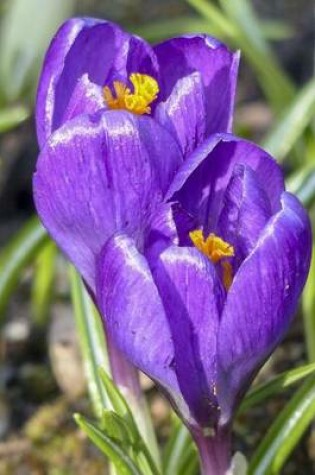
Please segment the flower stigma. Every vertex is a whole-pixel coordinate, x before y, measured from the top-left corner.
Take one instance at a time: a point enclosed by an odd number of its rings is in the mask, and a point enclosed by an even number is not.
[[[148,75],[138,73],[134,73],[130,75],[129,79],[133,86],[133,91],[122,82],[120,81],[114,81],[113,83],[114,95],[111,89],[107,86],[104,87],[103,92],[106,103],[110,109],[123,109],[139,115],[148,114],[152,111],[150,105],[156,99],[159,92],[159,87],[157,81],[152,77]]]
[[[197,249],[205,255],[215,264],[220,262],[222,267],[223,273],[223,283],[226,290],[230,288],[233,278],[233,272],[231,263],[226,259],[234,256],[234,247],[213,233],[210,233],[208,237],[205,240],[202,230],[198,229],[189,233],[190,238],[193,243]]]

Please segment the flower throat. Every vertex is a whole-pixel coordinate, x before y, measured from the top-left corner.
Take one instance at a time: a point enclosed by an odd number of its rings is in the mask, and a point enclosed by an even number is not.
[[[134,73],[130,75],[129,79],[133,87],[133,91],[122,82],[120,81],[114,81],[113,83],[114,95],[111,89],[107,86],[104,87],[104,97],[107,104],[110,109],[123,109],[138,115],[149,114],[151,110],[150,104],[156,99],[159,92],[159,87],[157,81],[151,76],[138,73]]]

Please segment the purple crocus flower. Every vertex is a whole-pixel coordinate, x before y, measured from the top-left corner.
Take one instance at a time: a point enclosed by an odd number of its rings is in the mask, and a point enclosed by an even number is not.
[[[137,134],[146,153],[160,161],[166,150],[173,157],[163,165],[168,169],[167,181],[164,176],[163,190],[167,188],[169,181],[183,159],[211,133],[230,131],[231,127],[239,57],[239,53],[234,53],[216,40],[205,35],[192,35],[171,39],[152,48],[141,38],[127,33],[111,22],[85,18],[68,20],[58,31],[47,52],[39,82],[36,106],[36,121],[39,145],[41,150],[52,133],[66,123],[82,115],[93,116],[100,111],[110,113],[103,124],[111,136],[118,127],[123,135],[133,132],[133,137],[121,140],[115,139],[113,145],[117,147],[133,146],[133,155],[138,153]],[[133,400],[139,400],[140,395],[135,373],[119,352],[108,335],[108,347],[112,371],[116,383],[134,393]],[[106,208],[113,218],[121,209],[114,211],[115,203],[110,199],[100,215],[109,228],[105,234],[94,226],[84,250],[76,248],[76,239],[73,240],[73,254],[88,254],[91,261],[101,248],[106,238],[119,224],[118,220],[113,227],[105,212]],[[78,267],[95,299],[95,272],[84,264]],[[136,188],[130,197],[130,208],[126,215],[122,212],[122,218],[132,226],[134,208],[140,207]],[[131,171],[127,162],[138,159],[129,156],[130,148],[124,151],[116,149],[117,160],[122,160],[122,166]],[[114,109],[125,109],[133,114],[133,118],[118,119]],[[123,180],[119,186],[119,194],[123,193],[125,185]],[[177,145],[170,139],[169,134],[174,137]],[[147,138],[143,135],[150,135],[151,139]]]
[[[59,30],[52,42],[46,56],[38,88],[36,111],[36,119],[39,144],[42,148],[50,134],[64,123],[81,114],[92,114],[100,109],[105,110],[123,107],[132,112],[149,115],[172,133],[186,156],[209,135],[216,132],[231,132],[232,117],[239,59],[239,54],[229,51],[227,47],[215,39],[205,35],[188,35],[166,41],[153,47],[137,36],[128,34],[111,22],[85,18],[78,18],[67,21]]]
[[[152,50],[139,39],[124,34],[111,24],[76,20],[61,28],[48,54],[39,90],[38,127],[42,148],[34,178],[34,193],[37,210],[46,228],[79,271],[93,294],[106,323],[106,328],[120,350],[131,362],[157,382],[191,431],[199,447],[204,473],[221,475],[229,466],[229,431],[234,412],[255,374],[285,334],[293,315],[309,269],[311,246],[310,224],[306,212],[296,198],[284,190],[282,171],[271,156],[255,145],[226,133],[211,133],[221,129],[229,129],[236,59],[221,45],[202,36],[170,40]],[[94,92],[101,83],[105,88],[105,106],[93,108]],[[221,72],[211,73],[221,61],[219,57],[231,59]],[[111,55],[111,64],[103,64],[95,50],[99,53]],[[215,77],[219,93],[217,98],[211,80],[207,91],[206,78]],[[127,79],[133,74],[136,86],[133,91]],[[109,40],[102,46],[103,28]],[[152,104],[147,102],[148,98],[157,97]],[[57,60],[59,48],[63,60]],[[144,90],[142,74],[146,76]]]

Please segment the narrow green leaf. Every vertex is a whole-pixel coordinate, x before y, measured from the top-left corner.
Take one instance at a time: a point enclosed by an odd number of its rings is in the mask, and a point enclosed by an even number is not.
[[[238,29],[239,32],[236,38],[238,45],[244,53],[254,69],[257,75],[257,79],[274,109],[278,113],[283,111],[283,107],[294,97],[295,91],[293,84],[281,67],[270,46],[264,37],[261,26],[251,2],[247,0],[220,0],[220,3],[227,16]]]
[[[169,20],[157,21],[140,26],[134,25],[129,25],[128,30],[133,32],[153,43],[169,38],[183,34],[192,33],[206,33],[212,36],[219,37],[222,39],[231,39],[235,33],[235,28],[225,19],[220,17],[220,22],[218,23],[203,19],[198,16],[179,16]],[[289,38],[293,35],[292,29],[282,22],[277,21],[270,21],[266,22],[261,22],[261,28],[263,33],[266,38],[274,40],[281,40]],[[224,26],[222,29],[222,22]]]
[[[315,202],[315,165],[307,165],[306,167],[300,168],[292,175],[286,180],[286,186],[287,190],[296,195],[303,204],[303,205],[309,209],[312,207]]]
[[[145,472],[146,474],[149,468],[152,473],[152,475],[160,475],[160,471],[155,460],[154,459],[151,452],[148,447],[144,440],[143,440],[141,436],[141,445],[140,443],[141,454],[143,454],[143,462],[140,467],[145,467],[144,473]]]
[[[307,84],[301,90],[290,105],[284,112],[282,117],[276,125],[272,127],[271,133],[267,136],[263,142],[263,147],[279,160],[283,160],[293,147],[313,118],[315,113],[315,77]]]
[[[192,444],[192,440],[188,430],[182,423],[176,423],[176,425],[170,440],[166,451],[164,455],[163,466],[165,475],[172,475],[179,474],[182,465],[183,459]]]
[[[295,384],[315,372],[315,363],[312,363],[285,372],[275,377],[267,383],[259,385],[250,390],[244,399],[240,407],[239,412],[243,412],[252,407],[259,404],[263,403],[266,399],[279,393],[285,390],[292,385]]]
[[[101,422],[101,430],[107,434],[107,436],[120,442],[122,445],[127,447],[135,444],[135,440],[132,438],[132,434],[124,419],[122,418],[116,413],[110,410],[104,410],[102,415]]]
[[[181,422],[177,415],[173,412],[172,411],[171,416],[170,424],[171,430],[168,439],[163,451],[162,458],[163,474],[167,468],[169,464],[169,461],[172,455],[178,434],[183,424]]]
[[[119,390],[115,385],[113,381],[108,375],[105,370],[101,367],[99,369],[99,373],[100,379],[103,384],[110,403],[119,416],[123,418],[127,421],[128,425],[133,428],[135,435],[138,435],[138,431],[136,425],[136,424],[131,411],[125,399]]]
[[[315,415],[315,379],[311,376],[295,394],[276,419],[259,445],[252,458],[249,468],[248,475],[276,475],[280,473],[285,463],[307,428],[313,422]]]
[[[47,234],[37,217],[32,217],[10,241],[8,245],[1,251],[0,256],[0,320],[4,315],[4,311],[11,295],[15,289],[19,281],[20,275],[23,268],[31,262],[48,240]]]
[[[80,427],[88,436],[91,440],[111,461],[115,466],[119,475],[144,475],[138,468],[130,457],[120,444],[119,444],[113,439],[109,437],[93,424],[82,416],[78,414],[74,415],[75,420]]]
[[[199,461],[197,449],[195,445],[191,439],[190,442],[187,444],[185,452],[183,453],[183,457],[179,466],[178,471],[178,475],[197,475],[199,472]]]
[[[104,370],[103,368],[99,368],[99,372],[101,380],[103,384],[110,402],[117,413],[120,417],[124,419],[132,435],[132,439],[134,440],[136,445],[140,448],[145,458],[145,461],[151,470],[154,475],[158,475],[159,471],[150,451],[147,445],[141,436],[131,411],[125,399],[121,393],[112,380]]]
[[[214,25],[220,29],[222,33],[228,37],[237,35],[237,29],[234,24],[230,22],[226,15],[224,15],[220,9],[216,6],[211,3],[204,0],[186,0],[188,4],[189,4],[202,16],[210,21]]]
[[[221,29],[231,40],[235,47],[240,48],[242,52],[249,62],[256,73],[257,79],[269,100],[274,110],[278,113],[283,111],[283,107],[294,98],[295,88],[278,63],[263,35],[262,28],[249,2],[242,0],[219,0],[224,12],[208,1],[204,0],[186,0],[198,13]],[[232,34],[228,33],[232,28]]]
[[[101,418],[103,409],[108,406],[106,395],[101,383],[98,370],[99,366],[104,366],[108,369],[108,362],[106,357],[104,331],[102,326],[100,317],[85,288],[80,277],[72,266],[70,268],[71,293],[79,339],[85,369],[89,393],[91,401],[96,417]]]
[[[32,298],[31,302],[32,308],[32,317],[33,315],[35,325],[42,327],[46,324],[49,311],[49,307],[53,296],[53,286],[55,271],[55,262],[57,254],[57,250],[56,246],[53,242],[48,241],[39,253],[35,263],[35,268],[32,285]]]
[[[295,33],[293,27],[284,23],[286,22],[269,20],[267,21],[261,22],[261,30],[266,40],[270,40],[273,41],[289,39],[293,37]]]
[[[224,35],[225,31],[216,25],[196,16],[186,16],[184,17],[179,17],[169,20],[165,20],[158,22],[147,23],[139,27],[133,25],[129,26],[129,30],[153,43],[169,38],[183,34],[203,32],[216,36]]]
[[[0,133],[6,132],[14,128],[19,125],[28,118],[30,114],[30,110],[25,107],[26,106],[18,105],[17,106],[13,106],[2,109],[0,109]]]
[[[73,13],[76,0],[45,0],[45,3],[41,0],[9,0],[6,5],[6,9],[1,22],[0,42],[1,46],[0,55],[0,82],[2,93],[9,101],[15,100],[21,98],[25,99],[25,93],[34,88],[37,82],[38,73],[41,65],[44,53],[51,39],[63,21]]]
[[[302,302],[304,322],[306,344],[307,348],[308,357],[310,361],[315,362],[315,284],[314,286],[315,278],[315,245],[313,241],[313,248],[311,265],[309,274],[308,278],[302,297]]]
[[[244,36],[252,40],[252,45],[255,50],[265,54],[272,54],[268,44],[264,39],[260,25],[252,6],[247,0],[233,0],[233,2],[226,0],[218,0],[228,18],[243,32]]]

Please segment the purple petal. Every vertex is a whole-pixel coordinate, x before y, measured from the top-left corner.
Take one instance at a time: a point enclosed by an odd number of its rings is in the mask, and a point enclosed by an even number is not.
[[[198,228],[198,224],[195,218],[185,211],[180,204],[176,202],[172,204],[172,209],[173,219],[176,227],[176,231],[178,238],[178,242],[180,246],[186,246],[191,247],[192,242],[190,236],[189,238],[189,233],[194,230]]]
[[[145,248],[145,252],[149,252],[152,253],[152,248],[157,246],[158,248],[153,251],[160,253],[159,249],[167,247],[173,244],[184,246],[191,246],[191,240],[189,237],[189,232],[194,230],[197,226],[196,221],[177,203],[164,203],[159,208],[151,223],[149,231],[146,237]]]
[[[141,117],[121,111],[111,111],[93,116],[81,116],[66,124],[54,133],[39,157],[36,173],[34,177],[34,193],[37,210],[46,228],[77,268],[93,292],[95,288],[94,260],[108,238],[116,231],[123,231],[135,237],[140,246],[145,228],[156,210],[170,181],[181,161],[181,157],[178,147],[169,134],[154,121],[148,117]]]
[[[263,186],[270,201],[273,213],[279,209],[281,193],[284,189],[283,176],[280,168],[271,156],[254,144],[228,134],[217,134],[205,141],[183,164],[176,176],[167,194],[168,199],[179,202],[187,212],[198,218],[199,225],[204,227],[205,234],[216,229],[217,221],[223,206],[223,196],[233,173],[235,165],[239,164],[249,166],[256,174],[258,179]]]
[[[40,77],[37,94],[36,105],[36,118],[37,134],[40,147],[43,146],[47,138],[52,133],[52,122],[54,110],[55,90],[57,80],[63,68],[65,57],[79,33],[83,27],[83,19],[70,19],[62,25],[53,39],[47,52]]]
[[[177,138],[185,155],[189,153],[209,135],[218,132],[230,132],[232,127],[232,120],[239,59],[239,54],[230,52],[227,47],[216,40],[205,35],[192,35],[172,39],[158,45],[154,49],[158,59],[160,71],[160,90],[159,101],[161,101],[156,110],[156,118],[173,132]]]
[[[217,234],[225,240],[234,246],[235,254],[234,262],[241,263],[254,248],[261,232],[272,214],[270,202],[256,174],[250,167],[242,165],[236,165],[234,169],[233,174],[223,198],[223,207],[218,222]]]
[[[199,73],[195,72],[187,76],[178,80],[173,89],[172,93],[165,102],[159,102],[155,110],[154,116],[156,120],[169,130],[177,140],[182,150],[185,157],[191,153],[204,139],[206,132],[206,125],[207,115],[205,93],[201,78]]]
[[[182,394],[190,409],[194,419],[204,426],[209,426],[215,422],[218,416],[215,392],[216,370],[216,342],[219,323],[219,315],[223,304],[224,292],[212,262],[195,249],[171,246],[161,254],[159,259],[150,265],[163,303],[166,315],[168,319],[174,346],[174,367]]]
[[[221,376],[219,398],[223,413],[223,420],[227,420],[239,394],[246,389],[250,379],[283,337],[288,327],[294,313],[309,270],[311,247],[311,231],[308,216],[296,198],[288,193],[282,193],[282,209],[272,218],[262,234],[254,250],[243,263],[235,277],[227,298],[219,329],[218,351],[220,366],[219,372]]]
[[[116,25],[109,22],[87,18],[71,19],[63,25],[56,35],[47,53],[40,79],[37,99],[36,116],[39,142],[42,147],[50,134],[64,122],[64,115],[68,104],[78,80],[86,73],[90,81],[100,86],[104,86],[107,81],[112,82],[116,77],[126,81],[130,73],[135,72],[145,73],[156,76],[157,72],[157,65],[155,56],[149,45],[139,38],[125,33]]]
[[[133,240],[123,235],[117,235],[109,239],[97,260],[97,275],[96,279],[97,301],[102,314],[106,322],[106,326],[118,347],[132,363],[156,381],[177,399],[176,394],[180,394],[173,366],[174,354],[174,348],[167,318],[150,270],[145,258],[137,250]]]
[[[84,74],[78,81],[72,93],[71,97],[67,106],[63,117],[63,121],[65,122],[70,120],[78,115],[85,114],[89,114],[91,115],[102,109],[107,109],[104,100],[103,91],[102,87],[96,84],[92,83],[89,79],[87,74]]]
[[[172,244],[178,244],[179,242],[176,225],[174,218],[172,206],[168,203],[163,203],[158,209],[152,219],[147,233],[145,237],[144,250],[145,255],[153,257],[158,255],[166,248]]]

